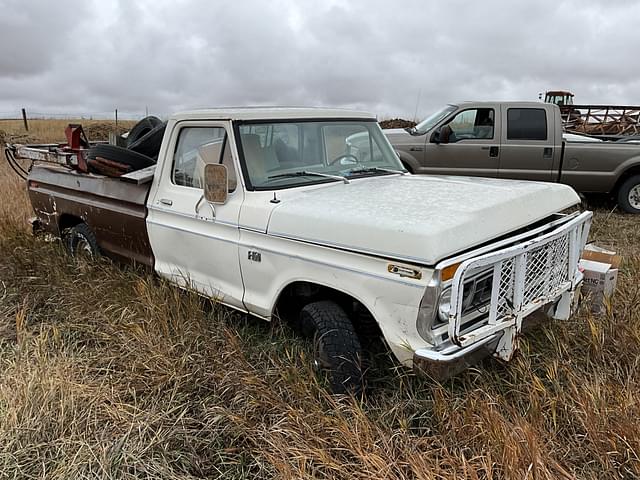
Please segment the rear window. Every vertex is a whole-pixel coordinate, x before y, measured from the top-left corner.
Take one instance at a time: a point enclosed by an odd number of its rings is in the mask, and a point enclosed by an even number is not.
[[[526,108],[510,108],[507,112],[507,139],[512,140],[547,140],[547,127],[546,114],[544,109]]]

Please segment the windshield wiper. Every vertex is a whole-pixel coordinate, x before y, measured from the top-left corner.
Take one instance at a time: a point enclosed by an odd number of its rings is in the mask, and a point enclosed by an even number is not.
[[[353,169],[348,172],[349,176],[350,175],[365,173],[375,173],[379,172],[396,174],[400,174],[404,175],[409,172],[406,170],[400,170],[390,169],[378,167],[362,167],[364,168]]]
[[[342,181],[346,184],[350,183],[348,179],[344,176],[340,175],[334,175],[316,172],[306,171],[298,171],[292,172],[279,174],[266,177],[269,179],[284,178],[288,177],[309,176],[315,176],[333,179]]]

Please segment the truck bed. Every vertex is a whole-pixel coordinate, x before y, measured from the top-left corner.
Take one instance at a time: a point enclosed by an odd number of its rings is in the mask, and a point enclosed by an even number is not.
[[[28,192],[35,212],[43,230],[55,236],[61,236],[64,230],[82,222],[86,223],[96,235],[99,246],[103,253],[116,259],[132,263],[138,263],[153,267],[154,260],[149,241],[146,223],[146,200],[152,183],[139,183],[88,173],[80,173],[61,166],[34,164],[28,178]]]

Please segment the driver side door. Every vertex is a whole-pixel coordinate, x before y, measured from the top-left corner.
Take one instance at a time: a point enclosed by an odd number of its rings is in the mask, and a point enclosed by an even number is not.
[[[495,120],[500,111],[496,105],[479,108],[471,108],[459,111],[446,125],[450,127],[452,132],[448,143],[436,143],[434,138],[428,138],[425,147],[425,154],[420,173],[492,177],[497,177],[500,159],[500,126]]]
[[[222,303],[244,310],[243,297],[244,289],[240,270],[238,217],[244,198],[244,190],[238,187],[231,126],[230,122],[201,121],[197,122],[179,122],[175,127],[161,174],[157,176],[159,184],[148,206],[147,226],[155,258],[155,268],[158,274],[184,287],[191,288],[206,296],[217,299]],[[204,166],[210,163],[221,163],[227,167],[229,192],[226,203],[213,205],[203,200]]]

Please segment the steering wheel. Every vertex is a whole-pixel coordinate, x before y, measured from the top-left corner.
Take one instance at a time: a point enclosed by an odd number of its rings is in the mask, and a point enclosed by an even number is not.
[[[332,166],[340,160],[346,158],[352,158],[355,162],[356,164],[359,163],[359,159],[354,155],[349,153],[345,153],[340,155],[328,163],[328,166]]]

